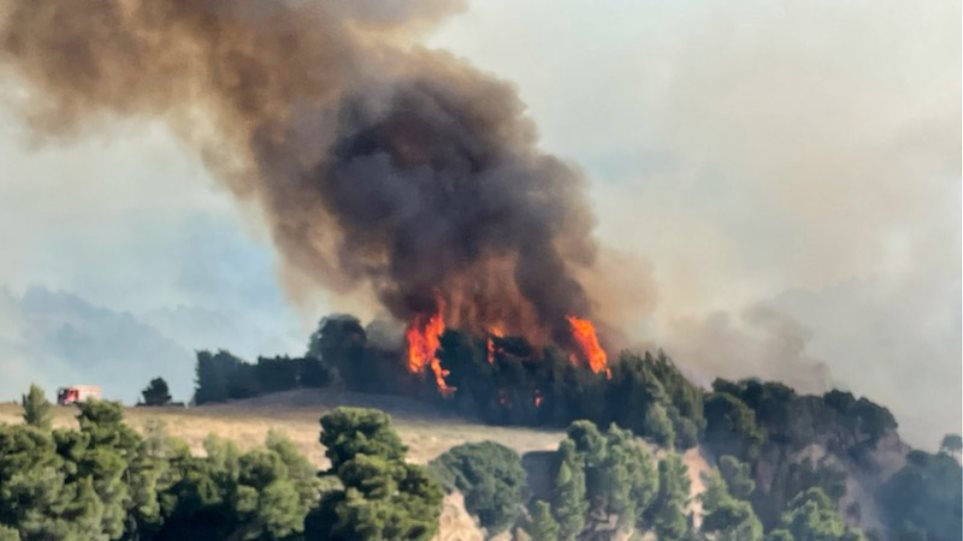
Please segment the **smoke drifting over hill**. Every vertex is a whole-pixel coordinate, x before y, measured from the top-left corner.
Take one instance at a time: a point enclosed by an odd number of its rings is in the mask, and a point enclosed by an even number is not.
[[[579,2],[482,2],[447,24],[428,40],[516,83],[545,134],[539,145],[576,158],[592,172],[602,238],[651,261],[648,270],[605,262],[606,250],[556,249],[568,275],[585,291],[563,302],[570,309],[585,301],[591,313],[576,315],[615,322],[650,346],[662,346],[704,382],[714,377],[769,376],[816,392],[839,383],[894,406],[904,434],[916,429],[915,443],[929,443],[959,426],[959,53],[958,2],[865,4],[832,2],[606,6]],[[513,162],[524,171],[543,157],[567,172],[577,213],[557,215],[551,233],[561,247],[571,230],[591,248],[591,234],[575,226],[579,220],[594,221],[581,202],[579,174],[532,149],[533,130],[512,90],[444,54],[414,45],[460,5],[442,1],[154,2],[123,0],[76,6],[66,2],[0,0],[0,68],[11,111],[23,112],[40,139],[75,141],[82,136],[95,172],[57,158],[69,152],[26,153],[10,139],[5,156],[13,168],[0,214],[15,233],[3,281],[48,283],[74,290],[65,263],[92,269],[73,282],[98,285],[121,297],[116,276],[140,275],[155,304],[164,302],[149,281],[173,280],[171,270],[129,254],[131,245],[156,252],[157,259],[194,261],[157,244],[155,239],[111,245],[79,225],[74,211],[81,207],[106,229],[117,229],[95,200],[110,188],[93,178],[110,166],[151,209],[157,197],[173,207],[177,182],[164,183],[155,163],[149,176],[138,174],[140,133],[126,141],[123,164],[100,152],[95,135],[107,134],[116,146],[118,128],[167,122],[236,195],[260,208],[271,229],[293,300],[305,299],[309,284],[344,294],[328,307],[368,316],[387,307],[403,321],[414,311],[437,308],[432,261],[459,262],[460,273],[447,274],[445,320],[451,328],[486,319],[463,294],[512,301],[500,319],[517,313],[523,327],[538,319],[535,305],[519,288],[517,260],[433,249],[461,233],[460,206],[444,209],[421,191],[420,164],[432,160],[446,176],[486,154],[461,139],[424,156],[412,153],[413,133],[405,108],[426,104],[432,129],[420,135],[456,134],[466,107],[481,116],[499,111],[518,155],[540,158]],[[384,146],[385,170],[400,182],[372,184],[372,193],[397,205],[365,208],[351,182],[380,167],[367,143]],[[351,238],[321,191],[333,187],[348,219],[379,217],[379,228]],[[493,209],[503,196],[492,184],[478,194],[477,209]],[[414,242],[419,258],[393,258],[398,239]],[[47,166],[48,184],[22,170],[29,160]],[[540,338],[559,329],[548,320],[526,330]],[[95,256],[107,249],[121,255],[106,268]],[[304,301],[306,321],[322,315],[317,305]],[[407,270],[427,273],[420,282],[394,276]],[[173,229],[134,210],[152,229]],[[401,223],[406,236],[378,237]],[[182,241],[206,250],[191,230]],[[614,273],[639,288],[616,286]],[[602,343],[615,353],[609,328]],[[409,181],[412,189],[385,193]],[[85,290],[96,303],[116,306]],[[234,344],[212,340],[200,347]]]
[[[411,37],[457,5],[438,2],[416,2],[388,8],[376,2],[334,3],[231,1],[116,1],[87,4],[55,2],[8,2],[0,37],[6,67],[28,88],[22,106],[39,136],[72,137],[99,123],[129,118],[162,117],[202,153],[207,164],[239,197],[256,200],[287,263],[299,273],[334,291],[372,293],[386,310],[404,322],[420,314],[443,313],[447,324],[483,333],[495,328],[541,342],[570,336],[569,316],[592,317],[592,303],[577,274],[592,267],[596,250],[592,234],[594,219],[584,196],[584,180],[577,170],[536,148],[535,130],[511,86],[477,71],[452,56],[415,46]]]

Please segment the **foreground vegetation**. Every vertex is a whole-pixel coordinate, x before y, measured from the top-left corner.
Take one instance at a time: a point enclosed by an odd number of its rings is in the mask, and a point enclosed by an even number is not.
[[[896,421],[885,407],[843,391],[804,396],[777,382],[718,380],[707,390],[688,382],[668,355],[623,353],[599,374],[572,364],[553,346],[537,352],[515,338],[498,338],[489,343],[449,329],[442,337],[438,355],[454,393],[439,394],[432,379],[406,372],[397,352],[372,343],[356,319],[342,317],[323,321],[303,358],[261,358],[251,365],[225,351],[198,353],[195,405],[249,398],[237,418],[270,414],[271,398],[253,398],[273,392],[317,393],[324,387],[335,388],[333,405],[351,402],[350,395],[405,401],[434,417],[406,434],[413,458],[386,414],[376,409],[336,408],[321,417],[321,435],[300,436],[296,444],[275,431],[263,430],[264,444],[239,446],[216,437],[175,439],[140,411],[175,412],[164,380],[151,380],[135,413],[139,430],[126,423],[121,406],[103,401],[80,405],[75,428],[52,422],[53,410],[40,389],[32,388],[22,399],[23,424],[0,426],[0,540],[146,540],[201,539],[298,541],[312,539],[352,540],[429,539],[437,532],[444,491],[462,493],[465,508],[489,537],[502,532],[537,541],[635,539],[731,541],[952,541],[961,530],[963,480],[959,460],[963,445],[959,435],[947,435],[938,454],[909,450],[898,438]],[[543,432],[535,445],[520,444],[516,435],[474,426],[489,442],[457,430],[454,419],[473,418],[495,425],[523,425],[566,431]],[[713,464],[699,476],[691,475],[678,452],[696,448]],[[263,423],[282,426],[293,415],[286,409]],[[202,411],[231,411],[231,406],[203,406]],[[318,417],[318,405],[297,415]],[[414,441],[410,432],[435,434]]]
[[[517,425],[561,429],[583,420],[608,429],[604,441],[640,437],[669,453],[699,447],[719,466],[721,479],[727,483],[740,471],[740,487],[726,486],[726,495],[701,503],[710,516],[714,505],[743,519],[737,538],[754,540],[756,532],[803,535],[788,526],[786,517],[836,515],[826,528],[826,541],[854,533],[848,526],[865,525],[871,538],[949,541],[961,530],[961,476],[958,460],[949,455],[959,452],[959,436],[949,436],[940,454],[911,451],[899,440],[896,421],[886,407],[835,389],[820,396],[802,395],[777,382],[716,380],[708,391],[692,384],[664,352],[637,354],[624,351],[599,374],[571,362],[565,353],[552,345],[537,351],[522,340],[510,337],[479,338],[451,329],[443,333],[437,355],[452,393],[439,393],[432,378],[408,373],[397,348],[376,337],[385,333],[362,326],[356,318],[341,316],[322,320],[303,358],[262,358],[251,365],[225,351],[198,354],[197,400],[251,396],[266,388],[292,388],[335,383],[350,390],[401,395],[495,425]],[[469,480],[482,474],[466,467],[483,455],[498,456],[502,451],[469,447],[455,449],[446,462],[432,465],[447,487],[465,492],[467,505],[489,530],[503,529],[525,517],[536,517],[547,532],[555,531],[549,519],[560,521],[559,502],[547,496],[521,512],[514,506],[482,504],[517,492],[503,461],[473,465],[494,474],[492,485],[482,490],[468,490]],[[597,538],[600,530],[655,528],[651,510],[630,521],[628,511],[600,507],[589,500],[586,515],[619,522],[619,527],[586,525]],[[672,540],[674,531],[692,532],[695,517],[662,518],[664,523],[676,525],[657,535]],[[558,535],[584,537],[589,534],[561,521]],[[635,509],[648,509],[642,492],[632,497]],[[320,377],[304,379],[304,368],[310,366]],[[578,480],[571,463],[566,468]],[[575,499],[567,504],[582,508]]]
[[[406,449],[383,411],[344,407],[322,417],[320,439],[331,467],[318,472],[287,439],[271,432],[263,446],[242,453],[232,443],[213,437],[206,441],[203,455],[195,455],[156,425],[141,436],[124,422],[120,405],[99,400],[78,406],[78,430],[51,428],[50,406],[35,387],[23,400],[24,424],[0,425],[0,540],[213,539],[289,540],[312,539],[429,539],[436,531],[444,488],[463,492],[467,508],[491,534],[506,530],[525,531],[534,539],[608,539],[620,532],[654,531],[660,540],[691,539],[710,534],[719,538],[762,540],[762,530],[749,505],[731,494],[747,497],[751,483],[738,464],[713,475],[702,499],[707,513],[700,530],[687,512],[690,482],[685,466],[674,452],[657,461],[641,441],[614,425],[602,432],[589,420],[573,423],[556,451],[551,454],[552,484],[544,500],[533,498],[519,454],[492,441],[457,446],[436,459],[428,469],[405,462]],[[792,507],[806,510],[814,503],[821,512],[803,522],[787,518],[787,534],[808,540],[809,531],[839,531],[839,536],[820,539],[858,539],[859,534],[846,528],[817,489]]]
[[[320,438],[332,467],[319,473],[289,441],[273,432],[261,447],[242,453],[230,442],[211,437],[206,441],[203,455],[192,454],[184,443],[168,436],[157,426],[142,436],[125,424],[120,404],[98,401],[81,404],[78,411],[79,430],[50,429],[49,405],[36,398],[40,390],[33,389],[25,401],[24,424],[0,426],[0,538],[4,540],[189,540],[242,539],[252,540],[349,539],[429,539],[436,530],[442,495],[441,487],[422,467],[404,462],[406,450],[383,411],[342,408],[322,417]]]

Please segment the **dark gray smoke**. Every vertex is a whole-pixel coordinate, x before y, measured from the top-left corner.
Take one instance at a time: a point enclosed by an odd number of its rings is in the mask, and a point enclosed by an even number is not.
[[[416,46],[417,33],[458,6],[442,2],[328,2],[237,0],[99,0],[79,3],[56,0],[0,0],[0,47],[8,80],[24,87],[21,107],[40,137],[68,138],[122,119],[162,118],[201,152],[210,168],[240,197],[257,201],[286,262],[324,287],[338,291],[368,290],[399,320],[443,309],[448,324],[482,332],[496,326],[538,341],[569,334],[565,316],[592,317],[590,302],[576,275],[592,267],[596,249],[592,234],[594,219],[584,196],[584,180],[575,169],[537,149],[536,132],[513,88],[447,54]]]

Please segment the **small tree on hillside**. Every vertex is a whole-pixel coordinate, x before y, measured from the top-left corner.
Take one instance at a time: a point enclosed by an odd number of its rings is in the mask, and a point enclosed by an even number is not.
[[[946,434],[942,440],[940,447],[940,451],[957,458],[963,451],[963,437],[958,434]]]
[[[50,430],[52,419],[51,404],[46,398],[43,389],[35,384],[31,384],[28,394],[22,396],[23,418],[26,424],[46,430]]]
[[[560,539],[569,540],[575,539],[581,532],[585,524],[589,503],[586,498],[586,484],[583,461],[578,454],[573,440],[566,439],[560,444],[557,457],[559,461],[556,474],[552,508],[560,528]]]
[[[168,385],[163,378],[158,377],[151,380],[148,386],[142,392],[143,400],[143,404],[147,406],[163,406],[169,404],[172,399],[170,394]]]
[[[530,524],[526,530],[532,541],[558,541],[560,529],[558,524],[552,516],[550,506],[546,501],[539,500],[535,504]]]
[[[646,523],[653,525],[657,538],[661,541],[677,541],[683,539],[689,532],[689,525],[685,510],[691,488],[687,468],[680,455],[672,453],[660,462],[658,468],[659,481],[658,486],[658,492],[653,503],[648,510]]]

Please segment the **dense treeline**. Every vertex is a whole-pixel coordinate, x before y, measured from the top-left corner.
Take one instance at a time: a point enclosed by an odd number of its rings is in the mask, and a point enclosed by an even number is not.
[[[891,413],[884,407],[846,392],[833,390],[821,396],[799,395],[783,384],[750,380],[736,382],[717,380],[705,398],[706,431],[703,438],[704,445],[718,455],[732,455],[747,463],[759,486],[750,499],[757,514],[767,528],[777,526],[801,496],[818,489],[820,498],[810,498],[805,505],[836,508],[846,493],[846,473],[876,477],[885,465],[878,462],[874,451],[883,439],[894,434],[897,424]],[[887,531],[877,533],[892,538],[943,541],[955,540],[963,529],[963,472],[958,461],[949,454],[952,448],[935,455],[913,450],[907,458],[907,464],[877,491],[875,499]],[[848,519],[859,522],[862,509],[856,505],[844,510]],[[818,460],[811,457],[799,458],[815,446],[822,454]],[[958,436],[949,436],[945,441],[955,442]]]
[[[389,416],[379,411],[343,408],[323,417],[321,440],[333,467],[320,475],[291,443],[275,432],[269,434],[263,447],[242,453],[231,443],[210,437],[205,443],[205,456],[193,456],[185,443],[166,435],[156,423],[140,435],[124,423],[121,405],[97,400],[79,405],[78,430],[52,429],[34,388],[25,400],[24,425],[0,425],[0,541],[96,541],[117,540],[168,541],[255,540],[259,541],[429,539],[436,530],[442,496],[441,488],[422,467],[404,463],[405,448],[389,425]]]
[[[921,451],[912,451],[907,458],[907,464],[884,484],[877,493],[877,498],[884,511],[884,519],[888,527],[901,539],[916,541],[952,541],[958,539],[963,531],[963,475],[957,458],[948,454],[949,449],[943,449],[940,453],[932,454]]]
[[[882,437],[896,428],[896,422],[888,410],[863,398],[857,400],[851,393],[832,391],[820,396],[798,395],[790,388],[780,383],[751,380],[736,382],[717,380],[705,398],[707,427],[703,440],[705,445],[718,456],[729,454],[749,463],[761,480],[752,501],[756,511],[767,527],[776,524],[792,499],[808,489],[817,487],[837,503],[846,492],[844,464],[872,469],[872,450]],[[799,457],[800,451],[815,445],[824,452],[819,460]],[[858,520],[859,509],[850,509],[851,520]],[[761,476],[763,470],[771,472],[768,476]]]
[[[206,351],[198,351],[197,358],[194,403],[199,405],[206,403],[248,398],[262,394],[306,387],[322,387],[331,382],[331,374],[317,357],[290,358],[286,356],[272,357],[259,357],[255,364],[248,363],[223,350],[213,353]]]
[[[165,434],[161,425],[149,425],[142,436],[125,424],[119,404],[97,401],[79,405],[77,430],[52,429],[50,405],[35,385],[23,398],[24,425],[0,426],[0,541],[244,539],[266,541],[429,539],[438,527],[443,489],[463,492],[467,509],[491,535],[504,530],[525,530],[534,541],[609,540],[649,532],[663,541],[861,541],[862,533],[848,525],[837,504],[846,487],[835,476],[820,474],[823,465],[771,460],[780,449],[809,446],[815,441],[865,461],[867,442],[884,437],[892,424],[884,409],[834,391],[821,397],[800,397],[776,384],[718,381],[705,400],[706,446],[742,454],[720,453],[715,467],[703,478],[705,489],[697,498],[703,512],[696,516],[687,468],[680,455],[670,451],[653,454],[642,440],[613,422],[605,432],[587,419],[571,423],[557,450],[547,456],[548,484],[539,488],[529,483],[522,459],[513,450],[491,442],[457,445],[425,468],[405,463],[405,448],[382,411],[342,407],[321,419],[321,442],[332,467],[319,473],[280,434],[270,433],[263,447],[242,453],[231,443],[209,437],[203,456],[193,455],[184,443]],[[887,530],[875,532],[875,539],[949,541],[960,533],[961,478],[959,436],[947,436],[938,455],[912,451],[904,468],[884,483],[876,495]],[[837,417],[828,422],[822,407],[836,412]],[[724,442],[725,431],[736,444]]]
[[[613,425],[603,433],[590,421],[577,421],[568,428],[566,437],[550,458],[551,484],[538,495],[524,490],[526,480],[521,459],[511,450],[489,442],[461,445],[440,456],[430,467],[449,486],[465,493],[466,508],[477,516],[489,535],[505,530],[524,530],[533,541],[597,541],[645,537],[650,533],[661,541],[858,541],[864,538],[861,532],[847,526],[828,496],[819,488],[810,488],[797,495],[767,534],[748,499],[756,488],[747,465],[728,455],[704,477],[705,489],[697,498],[702,508],[701,522],[695,517],[688,470],[680,455],[671,452],[658,459],[630,432]]]
[[[448,374],[445,381],[457,390],[449,400],[440,397],[432,380],[407,373],[397,346],[386,347],[368,339],[367,330],[354,318],[344,316],[324,319],[312,339],[309,355],[315,355],[352,390],[400,394],[431,400],[446,400],[446,407],[453,407],[462,414],[495,424],[564,427],[577,419],[588,419],[603,425],[615,422],[662,445],[684,449],[694,447],[704,426],[702,392],[682,375],[665,353],[637,355],[626,351],[610,364],[610,371],[597,374],[570,361],[568,354],[553,346],[538,352],[518,338],[492,338],[491,348],[486,340],[453,330],[444,332],[437,355]]]
[[[765,531],[778,530],[795,506],[820,515],[826,497],[834,513],[838,508],[850,524],[863,522],[863,513],[901,517],[881,524],[880,536],[919,532],[931,541],[949,541],[944,532],[960,527],[959,490],[953,491],[942,481],[960,473],[958,461],[945,462],[946,452],[927,462],[917,458],[898,476],[935,509],[944,510],[941,521],[925,519],[924,511],[895,510],[897,498],[881,489],[867,511],[846,492],[853,479],[878,477],[884,468],[878,446],[896,443],[897,461],[905,454],[895,434],[896,422],[889,410],[864,398],[836,390],[817,396],[800,394],[778,382],[717,380],[708,391],[691,384],[664,352],[637,354],[627,351],[610,360],[609,370],[597,374],[570,361],[567,353],[553,346],[538,351],[518,338],[481,338],[449,329],[442,336],[437,354],[454,394],[441,397],[432,378],[406,371],[398,337],[345,315],[323,319],[302,359],[259,359],[257,365],[246,364],[227,353],[199,353],[196,402],[216,401],[302,386],[321,386],[333,382],[355,391],[398,394],[436,402],[444,408],[494,424],[564,427],[577,420],[588,420],[598,426],[615,425],[666,449],[686,450],[700,444],[719,460],[720,469],[732,469],[735,460],[754,486],[751,492],[740,491],[739,514],[747,501]],[[498,450],[467,447],[452,456],[446,470],[436,467],[447,487],[461,489],[486,528],[497,529],[515,520],[504,499],[515,494],[504,479],[485,489],[465,480],[476,474],[451,468],[482,453],[502,457],[476,467],[501,471],[513,460]],[[557,508],[538,505],[526,511],[550,532]],[[963,443],[951,438],[948,445],[958,454]],[[938,465],[944,469],[940,479],[930,474]],[[572,527],[559,522],[561,536]],[[720,508],[734,512],[729,504]]]

